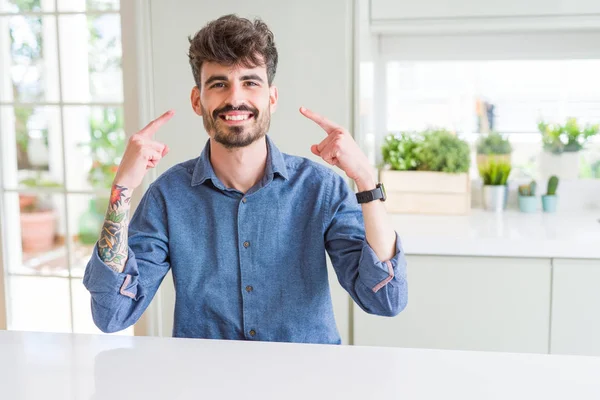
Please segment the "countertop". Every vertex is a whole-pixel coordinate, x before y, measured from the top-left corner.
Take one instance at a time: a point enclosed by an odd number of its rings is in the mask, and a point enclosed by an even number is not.
[[[390,214],[393,228],[399,233],[406,254],[468,256],[493,256],[522,257],[600,259],[600,211],[544,213],[528,214],[510,210],[500,214],[474,209],[468,216],[438,216]]]
[[[361,399],[458,399],[462,400],[505,399],[600,399],[600,358],[587,357],[390,348],[162,338],[11,332],[0,330],[0,398],[13,400],[118,399],[168,400],[183,399],[326,399]]]

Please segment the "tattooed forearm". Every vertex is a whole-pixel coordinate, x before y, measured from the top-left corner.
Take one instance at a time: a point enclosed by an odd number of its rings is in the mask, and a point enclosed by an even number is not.
[[[128,234],[129,214],[131,194],[129,189],[118,185],[113,185],[108,209],[98,244],[98,248],[99,256],[105,264],[115,271],[121,273],[124,269],[128,255]]]

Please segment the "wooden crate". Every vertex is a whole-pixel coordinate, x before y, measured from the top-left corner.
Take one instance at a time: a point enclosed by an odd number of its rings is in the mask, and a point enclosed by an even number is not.
[[[389,213],[434,214],[457,215],[468,214],[471,208],[471,192],[470,179],[468,173],[455,174],[439,172],[415,171],[401,171],[383,170],[379,172],[380,180],[385,186],[387,198],[386,203],[386,208]]]

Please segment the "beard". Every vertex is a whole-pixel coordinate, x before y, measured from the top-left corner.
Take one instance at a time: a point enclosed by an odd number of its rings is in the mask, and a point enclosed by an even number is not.
[[[201,105],[204,126],[207,132],[213,135],[214,140],[228,149],[240,148],[245,147],[264,137],[268,131],[270,124],[271,115],[268,107],[264,110],[259,112],[257,109],[243,105],[235,108],[230,105],[225,106],[210,113]],[[253,114],[250,122],[240,126],[228,126],[219,116],[219,114],[233,110],[242,111],[247,111]]]

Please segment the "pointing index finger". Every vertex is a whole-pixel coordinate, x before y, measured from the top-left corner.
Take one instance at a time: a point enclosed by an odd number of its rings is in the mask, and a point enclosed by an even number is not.
[[[306,107],[301,107],[300,110],[301,114],[315,122],[329,134],[335,130],[340,128],[339,126],[330,121],[326,118],[312,111],[305,108]]]
[[[152,121],[141,130],[139,133],[149,138],[151,138],[161,126],[165,124],[169,119],[171,119],[174,114],[174,110],[169,110],[156,119]]]

